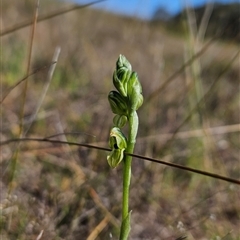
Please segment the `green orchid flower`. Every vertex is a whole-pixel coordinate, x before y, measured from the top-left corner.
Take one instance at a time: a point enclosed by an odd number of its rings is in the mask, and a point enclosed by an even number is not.
[[[124,152],[127,146],[127,140],[126,138],[118,127],[115,127],[111,129],[109,143],[111,149],[112,149],[111,153],[107,156],[107,161],[111,168],[113,168],[117,167],[124,157]]]

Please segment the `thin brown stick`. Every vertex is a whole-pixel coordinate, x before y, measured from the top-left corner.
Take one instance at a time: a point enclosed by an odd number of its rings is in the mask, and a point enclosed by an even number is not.
[[[59,10],[51,13],[40,16],[39,17],[37,21],[38,22],[39,22],[53,18],[58,16],[72,11],[90,6],[104,1],[106,0],[100,0],[98,1],[94,1],[87,4],[81,5],[76,5],[68,7],[64,9]],[[7,28],[7,29],[0,32],[0,37],[11,33],[18,30],[26,27],[31,25],[32,24],[32,20],[28,20],[25,22],[23,22],[12,27]]]
[[[130,154],[125,152],[125,154],[130,156],[149,161],[161,164],[175,168],[181,169],[182,170],[191,172],[206,176],[213,178],[240,185],[240,180],[227,177],[213,173],[188,167],[181,165],[168,162],[157,159],[144,156],[135,154]],[[29,141],[46,142],[58,144],[66,144],[75,146],[79,146],[89,148],[106,151],[111,151],[111,149],[92,145],[73,142],[68,142],[56,140],[51,140],[44,138],[22,138],[18,139],[11,139],[4,141],[0,142],[0,146],[6,145],[14,142],[25,141]]]
[[[179,164],[169,163],[171,162],[166,162],[161,160],[148,157],[147,157],[140,155],[135,154],[131,154],[131,156],[145,160],[147,160],[153,162],[158,163],[172,167],[180,169],[191,172],[206,176],[217,179],[232,183],[239,185],[240,185],[240,180],[227,177],[213,173],[188,167]],[[127,154],[129,153],[124,153]]]
[[[63,133],[58,133],[50,136],[44,137],[47,139],[53,138],[58,136],[65,135],[82,135],[82,134],[96,138],[96,136],[85,132],[61,132]]]

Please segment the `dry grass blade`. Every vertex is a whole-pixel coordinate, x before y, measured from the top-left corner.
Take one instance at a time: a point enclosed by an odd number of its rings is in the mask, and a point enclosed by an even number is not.
[[[125,153],[127,155],[141,159],[157,163],[172,167],[191,172],[210,177],[221,180],[239,185],[240,185],[240,180],[235,179],[223,176],[213,173],[188,167],[183,166],[183,165],[166,162],[161,160],[143,156],[141,155]],[[100,147],[88,144],[83,144],[74,142],[70,142],[55,140],[51,140],[43,138],[23,138],[19,139],[11,139],[6,141],[0,142],[0,146],[1,146],[16,142],[28,141],[47,142],[54,143],[71,145],[75,146],[79,146],[88,148],[106,151],[111,151],[111,149],[102,147]]]
[[[37,0],[36,3],[36,9],[35,11],[33,23],[32,30],[30,37],[29,55],[28,57],[27,68],[27,74],[25,75],[29,76],[30,74],[30,69],[32,56],[33,46],[34,38],[36,27],[38,15],[39,9],[39,4],[40,0]],[[28,77],[25,82],[25,84],[23,88],[23,98],[21,107],[20,124],[20,136],[23,132],[23,123],[24,109],[26,101],[27,92],[28,84]]]
[[[33,45],[34,37],[36,28],[37,18],[38,18],[39,4],[40,0],[36,0],[36,7],[35,12],[33,18],[33,23],[32,30],[30,36],[30,42],[28,59],[27,64],[27,74],[25,75],[29,76],[30,74],[30,67],[32,55]],[[20,126],[19,137],[21,137],[23,135],[24,131],[24,116],[25,106],[27,94],[28,82],[28,78],[26,78],[25,84],[23,87],[23,95],[21,104],[20,117]],[[13,158],[11,162],[10,171],[9,184],[9,188],[8,193],[10,194],[12,190],[13,186],[12,185],[15,173],[17,162],[19,151],[19,143],[14,154]]]
[[[105,1],[106,0],[102,0],[98,1],[94,1],[84,5],[76,5],[63,9],[56,11],[52,13],[41,16],[40,15],[37,21],[38,22],[39,22],[53,18],[66,13],[83,8],[85,8],[98,3]],[[32,20],[28,20],[28,21],[18,24],[5,30],[1,31],[0,36],[2,36],[6,35],[23,28],[31,25],[32,24]]]
[[[52,61],[54,64],[51,65],[49,70],[48,73],[46,83],[39,99],[34,113],[31,115],[30,119],[30,123],[25,131],[24,135],[26,135],[31,126],[32,122],[34,121],[39,110],[45,97],[51,81],[56,65],[61,50],[60,47],[57,47],[55,50],[55,52]]]
[[[50,66],[54,64],[57,62],[54,62],[50,63],[50,64],[39,68],[33,71],[28,75],[22,78],[21,80],[17,81],[17,83],[8,89],[6,92],[3,96],[0,102],[1,105],[6,98],[11,92],[14,88],[15,88],[20,84],[25,81],[31,76],[32,76],[37,73],[38,73],[43,70],[49,67],[52,67]]]
[[[209,20],[212,13],[214,4],[211,2],[209,2],[205,9],[204,14],[201,20],[200,26],[198,31],[197,36],[198,41],[202,41],[205,35]]]
[[[191,111],[189,111],[189,114],[175,130],[172,135],[171,140],[170,138],[162,148],[162,153],[170,146],[176,135],[183,126],[190,120],[192,116],[201,106],[201,104],[203,104],[214,90],[217,83],[221,78],[227,71],[235,60],[238,58],[240,51],[240,50],[239,50],[228,63],[218,75],[209,89],[199,101]]]
[[[207,134],[216,135],[229,133],[238,132],[240,131],[240,124],[235,124],[233,125],[222,126],[204,129],[198,129],[194,130],[186,131],[179,132],[175,134],[175,139],[183,139],[195,137],[200,137],[204,136],[204,131],[206,131],[209,133]],[[158,139],[161,141],[163,141],[167,139],[169,139],[174,136],[173,135],[172,133],[165,133],[167,134],[150,135],[145,137],[141,137],[137,139],[141,141],[143,140]]]
[[[95,228],[88,237],[87,240],[95,240],[101,232],[107,225],[109,221],[109,219],[107,215]]]
[[[191,58],[187,61],[176,71],[169,77],[154,91],[146,98],[145,102],[149,102],[157,96],[158,96],[161,91],[166,88],[168,84],[172,82],[176,77],[184,71],[187,66],[189,66],[197,59],[206,52],[206,51],[213,43],[216,40],[217,36],[216,36],[210,40],[203,46],[201,50],[200,50]]]
[[[37,237],[36,240],[40,240],[42,237],[44,231],[42,229],[41,231]]]
[[[108,221],[111,221],[112,224],[118,228],[120,226],[120,222],[113,216],[103,204],[101,200],[96,191],[92,188],[90,188],[89,191],[89,193],[92,198],[98,207],[105,213],[107,218],[108,218]]]
[[[224,32],[224,30],[229,30],[227,29],[231,26],[230,25],[229,23],[226,28],[221,32],[218,33],[211,39],[194,55],[188,60],[176,71],[169,77],[155,90],[146,98],[145,103],[152,101],[155,97],[159,95],[160,92],[166,88],[168,84],[172,82],[175,78],[185,70],[185,68],[189,66],[196,60],[205,53],[208,48],[215,42],[215,40],[222,36]],[[199,30],[202,30],[198,33],[202,35],[201,36],[199,35],[201,38],[204,33],[204,27],[203,27]],[[207,18],[203,20],[206,21],[207,21],[208,16],[204,16]],[[205,14],[210,14],[210,12],[209,12]]]

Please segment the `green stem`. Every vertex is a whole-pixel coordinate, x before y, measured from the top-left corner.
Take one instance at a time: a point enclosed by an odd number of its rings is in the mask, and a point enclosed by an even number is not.
[[[128,235],[130,230],[130,226],[129,205],[129,193],[131,177],[131,165],[132,157],[128,155],[127,154],[124,158],[123,171],[123,186],[122,207],[122,223],[121,227],[120,240],[124,240],[128,238]],[[138,129],[138,116],[136,112],[137,111],[132,111],[129,115],[129,127],[128,142],[126,150],[127,153],[133,153],[136,140],[136,137]]]

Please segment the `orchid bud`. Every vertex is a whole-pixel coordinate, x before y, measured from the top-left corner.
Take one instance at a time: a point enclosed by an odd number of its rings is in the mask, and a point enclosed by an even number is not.
[[[120,128],[124,127],[127,121],[127,117],[124,115],[115,115],[113,119],[113,121],[114,125]]]
[[[107,157],[108,164],[109,164],[111,168],[114,168],[119,165],[119,163],[123,160],[124,154],[124,152],[127,146],[127,140],[126,138],[118,127],[113,127],[110,133],[110,138],[109,143],[110,147],[112,150],[110,154]]]
[[[127,95],[127,84],[132,72],[132,68],[131,65],[127,59],[122,55],[120,55],[117,61],[116,66],[116,70],[114,71],[113,78],[113,83],[114,85],[121,95],[126,97]]]
[[[113,83],[116,88],[120,94],[128,100],[124,99],[128,107],[129,112],[130,111],[134,110],[135,111],[141,106],[143,102],[142,89],[141,85],[138,79],[137,73],[136,72],[132,72],[132,68],[131,65],[127,59],[122,55],[120,55],[117,61],[116,66],[116,70],[114,71],[113,78]]]
[[[116,68],[117,70],[124,67],[125,68],[129,70],[130,71],[132,71],[132,68],[130,63],[126,58],[125,56],[120,54],[118,59],[116,63]]]
[[[136,111],[142,104],[143,102],[142,87],[139,81],[138,76],[136,72],[133,72],[131,75],[130,80],[129,78],[128,85],[127,90],[128,90],[127,94],[130,104],[131,109]]]
[[[128,113],[128,109],[127,105],[126,100],[121,94],[116,91],[111,91],[108,96],[108,99],[113,113],[120,115],[125,115],[126,117]]]
[[[127,83],[131,75],[131,71],[127,70],[129,69],[122,68],[118,70],[116,70],[114,71],[113,76],[113,83],[115,87],[119,92],[122,96],[126,97],[127,95]]]

